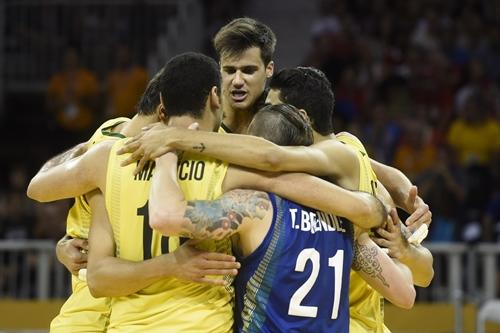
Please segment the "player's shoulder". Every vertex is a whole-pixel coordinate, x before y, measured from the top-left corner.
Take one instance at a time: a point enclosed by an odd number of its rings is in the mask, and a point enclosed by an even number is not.
[[[339,140],[333,135],[330,139],[322,141],[318,143],[315,143],[312,147],[320,150],[327,155],[330,159],[334,159],[337,161],[340,159],[352,159],[356,157],[356,152],[352,146],[348,145],[343,142]]]
[[[109,154],[113,147],[117,142],[122,140],[123,139],[115,138],[110,138],[112,139],[108,140],[101,141],[95,144],[90,148],[87,153],[92,156],[90,158],[94,160],[97,160],[101,158],[105,158]]]
[[[365,154],[366,154],[366,149],[360,139],[354,135],[348,132],[341,132],[336,135],[337,140],[347,145],[349,145],[357,149]]]
[[[90,143],[93,144],[97,143],[103,139],[112,138],[116,138],[125,137],[115,130],[115,127],[123,123],[130,121],[130,119],[125,117],[119,117],[117,118],[109,119],[104,122],[98,127],[89,140]]]
[[[351,141],[356,142],[361,144],[361,141],[353,134],[349,132],[344,131],[336,134],[335,137],[340,141],[344,142],[343,140]]]
[[[115,152],[125,145],[129,140],[129,138],[125,137],[114,137],[104,141],[98,144],[102,144],[103,149],[106,149],[111,150]]]

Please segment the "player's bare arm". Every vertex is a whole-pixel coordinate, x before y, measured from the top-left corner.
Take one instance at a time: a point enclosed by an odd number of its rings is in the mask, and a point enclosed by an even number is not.
[[[411,182],[400,170],[386,165],[371,159],[371,165],[380,181],[388,190],[396,205],[404,210],[408,213],[411,214],[405,222],[412,232],[418,229],[421,225],[425,224],[430,225],[432,218],[432,214],[428,206],[418,194],[417,188]]]
[[[375,198],[368,194],[351,192],[347,191],[320,179],[305,175],[296,176],[292,175],[283,175],[279,177],[271,177],[267,175],[260,176],[245,169],[230,167],[224,181],[223,188],[224,192],[234,189],[243,188],[249,188],[263,190],[276,193],[286,198],[310,207],[350,219],[355,223],[366,228],[379,225],[387,218],[384,208]],[[176,218],[176,224],[181,224],[179,212],[185,209],[184,198],[174,193],[165,193],[168,183],[174,188],[179,187],[174,180],[176,176],[176,170],[173,163],[165,168],[160,166],[170,159],[165,156],[157,159],[157,166],[152,187],[150,202],[150,208],[155,207],[151,211],[150,215],[154,221],[163,221]],[[164,203],[168,198],[173,211],[166,210]],[[162,233],[176,234],[180,231],[171,231],[163,230]],[[304,177],[310,181],[301,181]],[[176,157],[171,154],[171,159]],[[177,207],[173,206],[176,201]]]
[[[47,161],[41,168],[38,173],[44,172],[55,166],[60,165],[60,164],[77,157],[80,156],[87,151],[88,147],[87,146],[88,142],[82,142],[67,150],[55,156]]]
[[[383,184],[379,183],[376,189],[376,196],[388,207],[392,207],[391,215],[392,217],[384,226],[377,229],[378,234],[382,237],[372,237],[373,241],[388,252],[389,256],[401,262],[409,268],[412,274],[415,285],[420,286],[428,286],[433,277],[433,258],[431,252],[419,245],[426,234],[421,234],[419,239],[420,229],[413,233],[401,222],[395,209],[395,204],[386,188]]]
[[[397,220],[392,220],[387,223],[386,228],[378,228],[377,232],[380,237],[372,237],[372,240],[381,247],[388,249],[388,255],[392,258],[396,259],[408,267],[411,271],[413,279],[415,285],[422,287],[427,287],[430,283],[434,275],[433,264],[433,257],[429,250],[417,243],[411,243],[407,240],[412,235],[403,224]]]
[[[290,171],[305,172],[320,176],[357,175],[358,169],[352,167],[357,164],[357,158],[353,150],[339,142],[332,140],[326,140],[309,147],[286,147],[277,145],[260,137],[246,135],[213,133],[200,131],[193,132],[182,128],[168,127],[159,123],[131,139],[118,153],[132,153],[130,157],[124,161],[123,165],[129,164],[137,160],[142,162],[159,156],[172,149],[176,149],[204,154],[226,161],[233,164],[266,171]]]
[[[206,154],[233,164],[269,171],[301,171],[320,176],[328,175],[341,181],[340,185],[345,186],[349,184],[342,183],[342,179],[355,179],[358,171],[353,165],[358,165],[354,152],[345,145],[333,140],[327,140],[316,144],[310,147],[281,147],[262,138],[244,135],[201,132],[193,132],[180,128],[168,127],[162,124],[158,124],[133,138],[119,153],[131,152],[132,154],[124,163],[124,165],[140,160],[138,168],[146,161],[159,156],[173,149],[177,149]],[[432,215],[427,204],[419,197],[413,194],[412,184],[405,175],[398,170],[372,160],[372,167],[383,184],[387,186],[397,205],[412,215],[405,221],[413,232],[424,223],[429,225]]]
[[[88,285],[93,296],[101,297],[125,296],[136,292],[166,277],[174,277],[189,281],[219,285],[225,284],[223,280],[207,278],[206,275],[236,275],[239,265],[233,256],[219,253],[209,253],[198,250],[188,242],[184,244],[173,252],[143,261],[136,262],[122,259],[115,257],[115,245],[112,227],[108,219],[102,194],[97,190],[88,196],[93,215],[89,237],[89,256],[87,278]]]
[[[271,203],[266,193],[246,190],[233,190],[225,194],[219,199],[212,201],[188,201],[186,210],[184,215],[190,222],[192,229],[182,236],[193,238],[207,238],[216,239],[226,237],[237,231],[246,219],[254,220],[255,219],[262,220],[271,211]]]
[[[371,194],[347,190],[319,178],[303,173],[286,173],[280,174],[261,172],[240,167],[230,166],[223,183],[223,191],[226,192],[235,189],[251,189],[275,193],[290,200],[315,209],[346,218],[362,228],[369,228],[380,225],[387,220],[387,213],[383,204]]]
[[[176,172],[177,158],[174,154],[170,153],[156,160],[157,166],[153,179],[150,195],[149,210],[151,227],[166,235],[178,235],[191,238],[204,239],[220,239],[231,236],[245,227],[242,225],[257,221],[261,221],[272,214],[272,206],[267,194],[258,191],[240,190],[229,191],[216,200],[209,201],[205,200],[191,201],[186,201],[177,181]]]
[[[411,308],[414,303],[416,293],[413,284],[412,276],[409,268],[395,260],[391,259],[388,255],[384,253],[380,247],[371,240],[367,233],[358,230],[354,246],[354,256],[352,268],[369,284],[383,296],[397,306],[404,308]]]
[[[40,172],[31,179],[27,192],[28,197],[41,202],[46,202],[75,197],[89,192],[97,188],[104,191],[105,187],[106,170],[109,152],[114,141],[108,140],[95,145],[82,155],[66,161]]]
[[[385,225],[385,228],[381,228],[377,229],[379,237],[372,238],[375,243],[387,250],[390,257],[396,259],[410,269],[412,276],[415,285],[425,287],[429,285],[432,280],[434,274],[433,267],[433,257],[429,250],[419,244],[426,234],[420,234],[422,231],[426,231],[427,225],[423,224],[418,230],[413,232],[402,224],[395,213],[395,218]],[[377,190],[377,195],[387,204],[394,206],[392,198],[384,185],[379,183]],[[414,192],[414,198],[416,195],[416,187],[413,186]],[[422,237],[417,239],[419,235]]]

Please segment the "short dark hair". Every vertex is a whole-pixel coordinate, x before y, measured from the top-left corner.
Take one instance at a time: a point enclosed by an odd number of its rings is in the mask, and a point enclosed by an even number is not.
[[[271,89],[275,89],[280,91],[280,99],[284,102],[291,104],[298,108],[303,109],[307,112],[314,130],[323,135],[327,135],[333,133],[333,122],[332,118],[335,101],[331,83],[322,71],[312,67],[299,67],[290,69],[283,69],[275,74],[271,79],[269,84]]]
[[[293,106],[288,104],[278,104],[276,105],[267,105],[259,110],[254,117],[248,129],[249,134],[261,137],[278,145],[287,146],[310,146],[313,142],[313,132],[308,119]]]
[[[164,68],[162,68],[149,82],[138,103],[136,106],[136,110],[137,114],[148,116],[154,114],[158,105],[160,104],[160,89],[159,78],[164,75]]]
[[[256,20],[246,17],[235,19],[220,29],[215,36],[213,43],[219,59],[223,56],[230,56],[239,55],[251,47],[257,47],[260,49],[263,62],[266,66],[272,60],[274,53],[276,42],[276,37],[272,30],[266,25]]]
[[[159,82],[159,90],[163,98],[165,108],[169,116],[174,116],[189,115],[198,118],[202,116],[204,106],[211,90],[215,86],[220,95],[221,76],[219,67],[215,60],[203,54],[192,52],[188,52],[176,56],[170,59],[160,73],[158,80]]]

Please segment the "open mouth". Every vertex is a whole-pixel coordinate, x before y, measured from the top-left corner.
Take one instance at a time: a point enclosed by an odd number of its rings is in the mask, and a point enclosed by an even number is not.
[[[232,91],[231,92],[231,96],[234,102],[240,102],[244,101],[248,94],[246,91],[242,90],[234,90]]]

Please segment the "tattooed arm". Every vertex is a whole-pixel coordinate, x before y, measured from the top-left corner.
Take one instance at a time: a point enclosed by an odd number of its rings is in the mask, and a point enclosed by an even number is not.
[[[126,296],[138,292],[150,285],[167,277],[174,277],[182,280],[219,285],[224,285],[224,280],[207,277],[207,275],[236,275],[239,265],[232,256],[220,253],[213,253],[197,250],[191,242],[186,242],[172,252],[164,254],[142,261],[132,261],[116,257],[115,248],[115,243],[112,226],[108,218],[103,195],[98,190],[87,195],[92,212],[92,219],[89,237],[89,248],[87,281],[91,294],[95,297],[113,297]]]
[[[430,251],[426,248],[419,244],[412,244],[407,241],[412,234],[400,220],[393,220],[392,223],[387,223],[386,228],[378,228],[376,231],[380,237],[372,237],[372,240],[379,246],[387,249],[389,257],[396,259],[400,262],[405,265],[411,270],[414,283],[416,286],[427,287],[431,282],[434,275],[433,264],[433,257]]]
[[[416,294],[413,284],[411,272],[406,266],[386,255],[370,238],[366,232],[362,232],[355,241],[354,246],[354,256],[352,268],[355,271],[369,284],[383,296],[397,306],[408,309],[413,306]]]
[[[183,193],[178,184],[176,174],[177,158],[175,154],[169,153],[156,159],[156,168],[153,178],[150,194],[149,208],[150,226],[164,235],[178,235],[186,237],[202,239],[221,239],[243,230],[253,221],[269,221],[272,216],[272,206],[267,193],[250,190],[236,190],[230,191],[213,201],[206,200],[190,201],[185,201]]]

